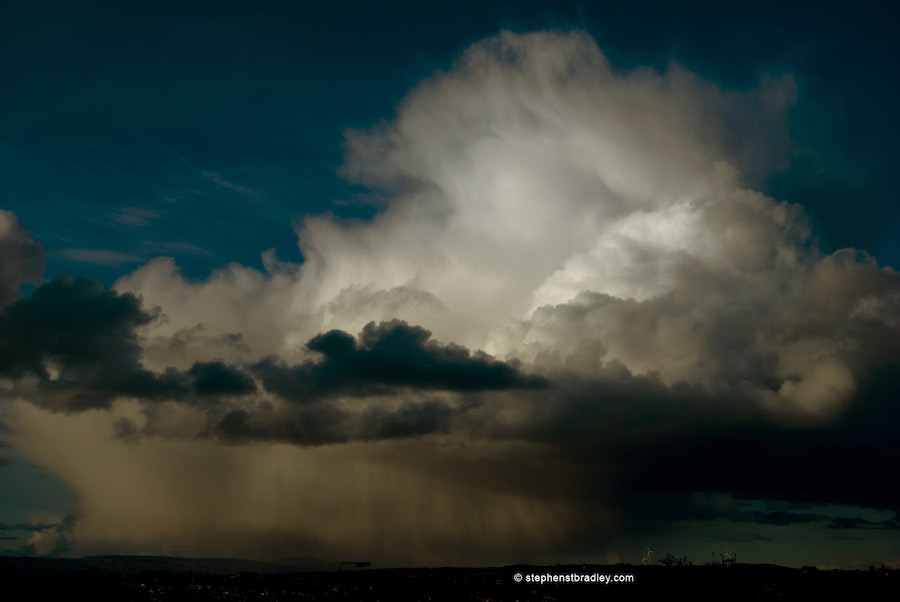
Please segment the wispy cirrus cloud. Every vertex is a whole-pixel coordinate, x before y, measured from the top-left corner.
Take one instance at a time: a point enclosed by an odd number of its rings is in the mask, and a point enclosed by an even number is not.
[[[106,266],[117,266],[132,263],[140,263],[144,261],[144,258],[134,254],[102,249],[89,249],[68,248],[59,250],[58,255],[67,260],[82,263],[88,263]]]
[[[129,226],[144,227],[148,227],[153,219],[159,217],[160,212],[156,210],[134,207],[120,208],[112,214],[111,219],[117,223]]]

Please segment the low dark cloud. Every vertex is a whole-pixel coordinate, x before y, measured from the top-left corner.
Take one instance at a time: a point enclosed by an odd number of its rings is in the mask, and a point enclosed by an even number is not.
[[[418,403],[407,402],[395,411],[385,411],[377,407],[363,416],[362,439],[387,439],[402,438],[449,431],[451,419],[457,410],[448,404],[434,400]]]
[[[197,361],[186,372],[170,368],[159,373],[144,369],[141,359],[142,349],[137,330],[156,319],[155,313],[143,307],[139,299],[130,294],[104,290],[99,284],[83,278],[71,279],[63,277],[49,282],[36,289],[30,297],[16,301],[0,312],[0,376],[16,383],[18,391],[36,403],[53,410],[72,411],[109,407],[117,398],[130,397],[144,400],[181,399],[244,395],[256,392],[256,385],[251,376],[221,361]],[[240,342],[240,336],[231,336],[233,340]]]
[[[476,404],[430,398],[420,399],[416,396],[400,396],[388,395],[371,397],[363,401],[362,407],[349,406],[335,399],[322,399],[312,403],[280,405],[261,403],[251,407],[223,409],[212,406],[206,408],[209,427],[201,435],[231,444],[242,444],[254,441],[282,442],[305,446],[346,443],[352,441],[370,441],[412,438],[452,432],[464,417]]]
[[[206,406],[210,426],[204,434],[231,443],[254,441],[282,441],[302,445],[332,444],[355,440],[397,439],[449,432],[455,419],[480,404],[466,395],[503,391],[546,389],[550,382],[542,377],[527,375],[511,364],[498,361],[482,352],[472,352],[458,345],[444,345],[430,339],[431,332],[399,320],[365,325],[357,338],[338,329],[314,336],[305,347],[318,357],[292,366],[272,355],[248,367],[268,391],[287,404],[259,403],[228,408]],[[230,383],[243,393],[252,391],[237,386],[251,383],[245,375],[220,363],[203,366],[203,371],[215,372],[218,383]],[[343,404],[342,398],[358,399],[362,406]],[[196,364],[190,372],[196,377],[200,371]],[[452,396],[446,399],[433,397],[443,394]]]
[[[0,375],[10,381],[20,395],[47,409],[69,412],[111,407],[115,399],[128,398],[155,404],[170,402],[186,404],[206,415],[207,428],[195,436],[212,437],[233,444],[263,440],[308,445],[334,444],[352,440],[394,439],[449,432],[453,417],[473,408],[473,404],[421,396],[427,394],[541,389],[549,383],[543,378],[527,375],[511,365],[454,344],[445,345],[430,339],[430,331],[398,320],[365,326],[357,338],[337,329],[313,337],[305,347],[317,357],[292,366],[272,355],[249,366],[230,365],[220,360],[196,361],[186,371],[169,367],[158,373],[142,366],[140,330],[158,318],[136,296],[109,291],[88,280],[60,278],[37,288],[30,297],[16,301],[0,313]],[[126,416],[114,421],[114,436],[126,442],[149,435],[173,436],[172,427],[160,413],[145,405],[143,426]],[[340,402],[341,396],[373,400],[358,408],[349,408]],[[266,402],[268,393],[288,404]],[[180,330],[173,339],[176,343],[185,337]]]
[[[862,385],[853,409],[826,427],[783,422],[757,406],[750,395],[715,396],[684,385],[667,386],[649,377],[627,376],[616,379],[576,380],[539,399],[523,399],[520,408],[532,418],[509,433],[495,432],[495,436],[522,437],[551,444],[558,461],[581,467],[585,484],[582,493],[586,499],[609,499],[636,523],[664,525],[673,521],[722,519],[776,526],[830,521],[834,516],[802,508],[820,504],[840,504],[900,511],[900,444],[894,434],[898,418],[896,403],[900,365],[885,363]],[[694,492],[725,492],[736,499],[792,503],[792,509],[755,509],[741,505],[714,507],[694,505]],[[854,520],[835,520],[831,526],[890,528],[890,521],[876,525]]]
[[[889,519],[882,521],[875,521],[858,517],[837,517],[832,519],[828,524],[828,528],[835,529],[875,529],[900,530],[900,521],[896,515],[894,518]]]
[[[525,375],[510,364],[498,361],[482,352],[471,353],[468,349],[454,344],[443,345],[431,340],[429,330],[398,320],[367,324],[357,339],[343,331],[333,330],[312,338],[305,347],[320,356],[320,361],[309,361],[291,367],[271,356],[262,360],[252,367],[267,389],[290,401],[305,402],[336,394],[367,396],[397,389],[438,390],[459,392],[542,388],[547,382],[539,377]]]
[[[193,389],[199,395],[203,396],[222,395],[226,396],[235,395],[244,395],[256,392],[256,385],[253,379],[236,368],[227,365],[219,360],[212,362],[196,362],[187,372],[193,379]]]
[[[0,369],[6,374],[27,372],[46,375],[45,362],[53,360],[67,367],[76,367],[96,364],[113,365],[117,362],[124,364],[135,364],[141,351],[133,328],[149,323],[154,317],[142,308],[138,299],[129,294],[122,295],[106,291],[98,284],[82,278],[76,280],[58,279],[39,287],[30,298],[19,301],[6,309],[0,317],[0,333]]]
[[[176,392],[182,387],[173,373],[158,375],[143,368],[140,362],[141,349],[135,329],[150,323],[155,316],[142,308],[139,300],[132,295],[106,291],[98,284],[82,278],[73,279],[59,278],[40,287],[28,298],[17,301],[0,313],[0,376],[19,380],[25,393],[31,386],[35,402],[55,410],[73,411],[109,407],[118,396],[154,397]]]
[[[336,404],[324,402],[300,408],[287,410],[277,409],[267,404],[257,408],[243,409],[231,409],[223,414],[210,410],[208,415],[211,425],[204,435],[229,444],[244,444],[256,441],[283,442],[304,446],[346,443],[352,439],[354,433],[352,416]]]

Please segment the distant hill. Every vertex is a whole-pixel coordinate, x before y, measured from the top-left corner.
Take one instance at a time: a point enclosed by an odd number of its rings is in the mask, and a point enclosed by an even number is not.
[[[673,598],[672,592],[689,592],[692,602],[731,600],[775,601],[833,599],[900,600],[900,571],[875,568],[852,571],[823,571],[810,567],[798,569],[771,565],[695,566],[571,565],[537,566],[414,568],[369,568],[338,573],[336,563],[326,563],[326,571],[302,571],[301,565],[322,561],[306,558],[285,559],[282,563],[213,558],[199,559],[144,556],[102,556],[76,559],[19,558],[0,557],[0,579],[6,591],[28,591],[30,600],[65,600],[75,592],[90,592],[92,602],[120,602],[127,600],[199,601],[204,600],[272,600],[293,599],[382,601],[427,599],[437,602],[472,600],[560,602],[566,600],[601,599],[607,602]]]
[[[337,570],[338,563],[328,563],[320,559],[305,557],[283,559],[276,562],[268,562],[230,558],[185,558],[161,556],[145,556],[110,555],[86,557],[76,559],[62,558],[44,558],[0,557],[0,570],[10,571],[47,570],[82,571],[96,570],[105,572],[131,574],[144,572],[199,573],[219,575],[238,574],[243,572],[262,573],[289,573],[315,571]]]

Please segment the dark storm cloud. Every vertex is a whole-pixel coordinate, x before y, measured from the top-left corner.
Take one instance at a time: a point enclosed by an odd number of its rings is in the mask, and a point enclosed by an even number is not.
[[[187,403],[205,414],[210,427],[199,436],[210,436],[233,444],[260,440],[283,441],[301,445],[320,445],[349,441],[405,438],[449,431],[452,417],[466,410],[441,400],[415,398],[415,391],[448,391],[463,392],[539,388],[546,384],[543,379],[522,374],[515,367],[456,345],[443,345],[431,340],[428,330],[399,321],[366,325],[357,339],[341,331],[331,331],[312,338],[306,348],[320,357],[292,367],[271,356],[246,370],[219,360],[194,362],[190,369],[155,372],[143,368],[138,330],[154,321],[156,314],[145,309],[136,296],[108,291],[87,279],[62,279],[47,283],[0,312],[0,375],[14,383],[15,390],[35,403],[53,410],[72,411],[110,407],[117,398],[127,397],[145,401]],[[149,434],[172,435],[145,406],[146,425],[139,426],[127,416],[115,420],[114,433],[119,440],[132,441]],[[348,410],[332,398],[342,395],[366,398],[403,390],[414,395],[398,406],[380,402],[357,411]],[[219,400],[261,394],[251,373],[257,375],[267,391],[291,401],[308,402],[286,408],[260,403],[223,405]],[[179,331],[173,339],[175,346],[188,335]],[[239,345],[240,335],[229,336]]]
[[[481,404],[465,395],[472,393],[497,391],[542,389],[550,385],[546,379],[525,374],[510,364],[498,361],[481,352],[472,353],[459,345],[443,345],[431,340],[429,331],[399,320],[365,325],[357,338],[343,331],[334,330],[312,337],[305,347],[319,358],[291,366],[271,355],[248,368],[261,381],[266,391],[288,402],[286,406],[267,402],[228,408],[212,405],[204,406],[209,426],[202,434],[233,444],[255,441],[282,441],[304,446],[340,443],[357,440],[401,439],[451,431],[454,420]],[[227,382],[244,394],[253,390],[240,388],[253,382],[245,375],[220,363],[204,366],[203,372],[215,372],[223,393]],[[434,392],[461,396],[451,401],[421,397]],[[363,400],[363,408],[354,408],[340,401],[342,396]],[[130,423],[119,428],[125,437],[135,435]],[[196,363],[191,374],[200,372]]]
[[[133,295],[107,291],[89,279],[58,279],[37,288],[29,298],[18,300],[0,313],[0,375],[12,383],[17,394],[51,410],[71,412],[110,407],[117,398],[133,398],[144,402],[185,404],[204,414],[209,427],[196,436],[210,436],[233,444],[261,440],[283,441],[303,445],[333,444],[347,441],[405,438],[450,431],[452,418],[478,405],[421,397],[421,393],[451,393],[543,388],[548,382],[480,352],[473,353],[461,346],[432,342],[429,331],[397,320],[364,326],[358,339],[338,329],[312,337],[305,347],[319,358],[291,366],[271,355],[248,368],[217,361],[196,361],[186,371],[169,367],[158,373],[144,368],[139,330],[158,318]],[[172,428],[158,411],[144,405],[145,424],[140,426],[127,416],[117,419],[112,427],[117,439],[130,442],[146,435],[173,436]],[[361,408],[347,408],[337,398],[347,396],[376,400]],[[284,406],[265,401],[265,393],[270,393],[294,403]],[[177,348],[192,333],[179,330],[171,340]],[[241,335],[230,334],[227,341],[241,345]],[[254,376],[264,384],[260,391]],[[177,437],[186,435],[176,427]]]
[[[885,362],[867,378],[852,409],[828,427],[783,422],[758,407],[751,395],[742,395],[737,388],[714,395],[686,384],[667,385],[657,378],[631,375],[620,366],[606,365],[600,368],[601,377],[585,378],[559,374],[551,388],[538,396],[530,392],[516,395],[517,419],[512,425],[500,419],[503,402],[489,403],[469,429],[492,439],[528,440],[547,445],[547,458],[582,474],[573,497],[587,504],[601,500],[619,509],[625,524],[640,524],[649,531],[684,520],[721,520],[779,526],[832,521],[832,528],[893,528],[893,521],[870,523],[856,519],[842,519],[814,510],[802,510],[818,504],[840,504],[900,511],[900,444],[895,435],[900,413],[895,403],[900,386],[900,363]],[[697,491],[731,496],[731,503],[718,505],[697,501]],[[748,505],[751,500],[765,504],[762,509]],[[778,506],[791,501],[789,509]]]
[[[348,406],[337,399],[320,399],[309,403],[280,405],[262,403],[247,407],[224,409],[214,406],[205,407],[208,426],[200,435],[231,444],[243,444],[255,441],[283,442],[301,446],[329,445],[357,441],[372,441],[406,439],[453,432],[457,428],[464,428],[466,414],[479,406],[479,402],[465,401],[461,402],[430,398],[419,399],[419,394],[407,391],[385,395],[373,395],[366,398],[361,407]],[[124,438],[136,436],[132,429],[122,433]]]
[[[154,321],[154,313],[143,308],[139,299],[132,295],[106,291],[98,284],[82,278],[73,280],[61,278],[39,287],[29,298],[18,300],[0,313],[0,375],[17,383],[18,391],[36,403],[54,410],[75,411],[96,408],[108,408],[117,397],[131,397],[142,399],[184,399],[198,397],[247,395],[256,391],[256,384],[250,376],[220,361],[196,362],[185,372],[169,368],[159,374],[146,369],[141,364],[142,349],[136,330]]]
[[[215,407],[207,407],[208,428],[199,435],[231,444],[243,444],[255,441],[283,442],[301,446],[311,446],[363,441],[398,440],[452,432],[472,409],[478,407],[477,403],[458,403],[435,399],[404,399],[398,402],[394,395],[368,398],[363,409],[349,408],[335,400],[325,399],[306,404],[292,404],[280,408],[266,402],[250,408],[234,408],[223,411]],[[137,436],[130,423],[120,427],[124,439]]]
[[[363,424],[362,439],[370,440],[402,438],[449,431],[450,427],[450,420],[457,411],[449,405],[438,401],[432,400],[420,403],[407,402],[395,411],[389,412],[379,408],[375,408],[363,416]]]
[[[423,328],[395,320],[378,324],[370,323],[363,328],[358,340],[346,332],[334,330],[316,336],[307,343],[307,349],[320,355],[321,361],[289,366],[273,357],[265,358],[252,367],[267,389],[288,400],[302,402],[336,394],[364,396],[401,388],[453,391],[476,391],[539,388],[546,384],[543,379],[523,374],[511,365],[498,361],[481,352],[472,353],[466,348],[452,344],[444,345],[430,340],[431,333]]]
[[[211,406],[206,409],[210,426],[204,434],[233,444],[259,440],[288,442],[300,445],[332,444],[355,440],[401,439],[451,431],[455,419],[480,406],[480,402],[466,397],[468,393],[544,389],[550,384],[546,379],[525,374],[510,364],[498,361],[481,352],[472,353],[459,345],[446,345],[430,340],[431,332],[399,320],[365,325],[357,338],[343,331],[333,330],[313,337],[305,347],[319,358],[291,366],[271,355],[250,367],[267,390],[290,403],[285,407],[266,403],[223,410]],[[339,401],[341,395],[366,400],[363,409],[354,409]],[[420,396],[440,392],[461,396],[451,401]]]
[[[352,412],[341,408],[339,404],[327,401],[279,409],[266,405],[252,410],[232,409],[219,418],[211,412],[212,423],[206,435],[231,444],[240,444],[255,441],[278,441],[303,446],[320,445],[360,441],[412,438],[451,431],[452,421],[470,408],[464,405],[457,406],[439,400],[405,401],[395,408],[382,399],[372,401],[371,407],[361,412]]]
[[[214,411],[209,414],[211,426],[205,435],[230,444],[244,444],[256,441],[277,441],[303,446],[335,444],[350,441],[352,437],[352,416],[333,403],[322,402],[291,411],[280,411],[268,406],[251,410],[239,409],[230,410],[220,417]]]
[[[17,301],[0,313],[0,376],[18,380],[27,387],[31,376],[37,379],[37,397],[33,400],[52,409],[67,411],[108,407],[117,396],[151,397],[176,392],[182,387],[172,373],[157,375],[142,368],[140,361],[141,349],[134,329],[152,322],[154,316],[142,308],[138,299],[131,295],[105,291],[99,284],[83,279],[56,279],[36,289],[31,297]]]
[[[101,286],[85,279],[59,279],[46,284],[36,290],[30,298],[19,301],[6,309],[0,317],[0,371],[7,375],[29,372],[46,377],[45,363],[52,359],[67,367],[77,367],[98,364],[111,366],[136,363],[140,350],[133,328],[149,323],[153,317],[141,308],[139,300],[133,296],[104,291]]]
[[[237,369],[229,366],[219,360],[212,362],[196,362],[187,373],[194,378],[193,387],[197,394],[202,396],[219,395],[243,395],[256,392],[255,382],[248,376]]]

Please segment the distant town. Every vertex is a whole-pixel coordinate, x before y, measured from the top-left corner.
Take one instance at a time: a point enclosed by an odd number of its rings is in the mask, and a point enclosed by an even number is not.
[[[175,601],[268,601],[293,600],[424,601],[546,601],[590,599],[621,600],[669,599],[685,591],[690,600],[804,600],[825,597],[842,599],[856,595],[871,599],[896,599],[900,593],[900,571],[884,566],[869,566],[848,570],[823,571],[810,566],[798,569],[772,565],[717,562],[696,566],[685,560],[668,556],[653,564],[580,565],[422,568],[378,568],[361,561],[335,563],[333,570],[301,570],[288,564],[273,564],[232,559],[186,559],[163,557],[110,556],[75,559],[0,557],[0,578],[6,591],[21,592],[38,599],[66,599],[76,593],[89,595],[91,600],[124,602]]]

